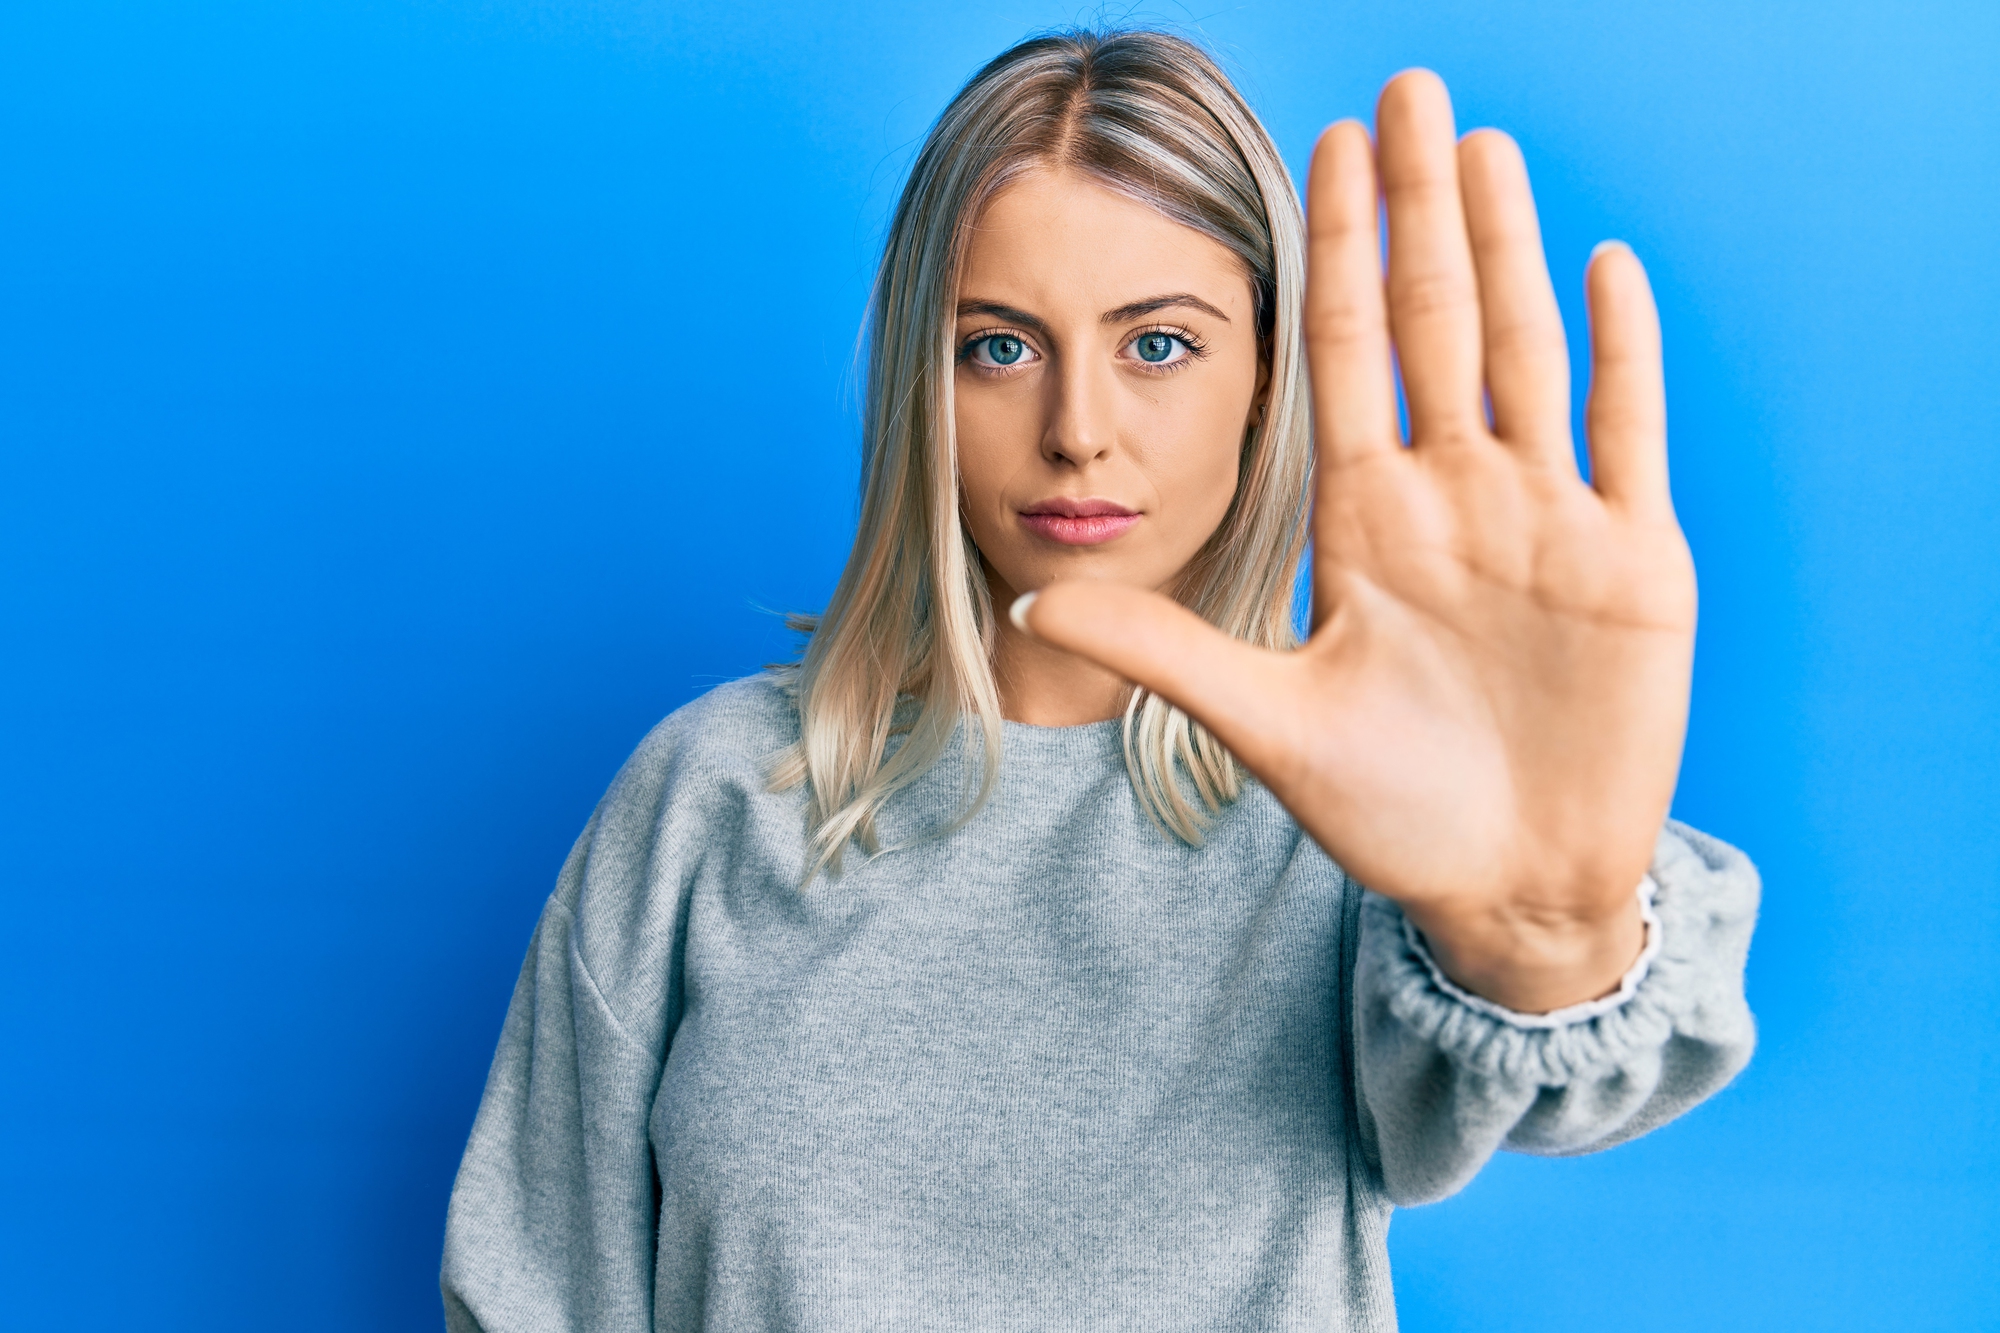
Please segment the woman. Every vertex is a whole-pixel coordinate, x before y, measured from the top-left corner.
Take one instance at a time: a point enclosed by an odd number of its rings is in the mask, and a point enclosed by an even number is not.
[[[1357,123],[1333,125],[1315,150],[1305,222],[1271,141],[1211,61],[1180,39],[1136,32],[1039,38],[1006,52],[967,84],[935,126],[902,194],[874,297],[862,515],[852,558],[796,669],[723,687],[668,718],[629,760],[571,854],[532,944],[450,1206],[443,1289],[454,1330],[1269,1329],[1394,1326],[1385,1251],[1389,1208],[1450,1195],[1497,1149],[1581,1153],[1644,1133],[1721,1087],[1748,1058],[1753,1031],[1740,986],[1757,881],[1739,852],[1666,820],[1687,709],[1694,615],[1693,570],[1668,499],[1657,323],[1642,269],[1620,246],[1593,257],[1589,485],[1571,451],[1565,346],[1519,151],[1492,131],[1456,138],[1443,85],[1419,71],[1390,82],[1373,143]],[[1313,635],[1294,643],[1290,596],[1310,521]],[[1411,426],[1399,434],[1392,334]]]

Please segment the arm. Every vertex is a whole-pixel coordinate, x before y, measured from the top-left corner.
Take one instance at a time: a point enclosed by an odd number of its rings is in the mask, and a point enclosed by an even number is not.
[[[1651,868],[1661,945],[1629,997],[1600,1013],[1551,1026],[1523,1014],[1510,1019],[1451,995],[1414,947],[1399,907],[1371,893],[1363,906],[1353,1035],[1360,1095],[1371,1120],[1384,1190],[1399,1206],[1435,1201],[1461,1189],[1498,1148],[1543,1155],[1569,1155],[1607,1147],[1647,1132],[1698,1103],[1728,1082],[1750,1058],[1755,1032],[1743,993],[1743,969],[1758,898],[1757,872],[1739,851],[1685,826],[1671,823],[1659,837]]]
[[[663,728],[629,762],[574,847],[536,929],[509,1010],[450,1202],[441,1280],[450,1333],[524,1333],[545,1330],[651,1333],[657,1189],[648,1125],[676,1005],[677,906],[671,854],[661,855]]]
[[[513,997],[478,1115],[452,1192],[441,1281],[450,1333],[496,1333],[516,1329],[571,1328],[650,1330],[655,1207],[654,1169],[644,1127],[660,1067],[622,1028],[575,951],[573,918],[560,893],[545,908]]]

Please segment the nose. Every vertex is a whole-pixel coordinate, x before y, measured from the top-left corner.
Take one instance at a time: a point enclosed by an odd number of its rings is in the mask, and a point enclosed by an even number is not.
[[[1055,395],[1042,443],[1042,454],[1050,463],[1081,468],[1110,455],[1116,438],[1116,389],[1105,367],[1091,364],[1096,358],[1079,357],[1070,359],[1050,381]]]

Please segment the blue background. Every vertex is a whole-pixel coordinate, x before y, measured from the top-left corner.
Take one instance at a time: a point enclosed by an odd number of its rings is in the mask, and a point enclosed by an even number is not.
[[[1102,15],[1054,5],[289,2],[12,0],[0,13],[0,865],[7,924],[0,1013],[0,1325],[8,1329],[434,1329],[442,1207],[522,950],[560,859],[617,764],[652,722],[704,689],[791,651],[775,611],[821,605],[849,540],[856,469],[855,345],[875,246],[917,137],[970,70],[1033,27]],[[1695,715],[1677,812],[1753,851],[1768,882],[1750,978],[1763,1047],[1739,1083],[1682,1123],[1597,1160],[1498,1162],[1457,1201],[1397,1215],[1391,1245],[1408,1330],[2000,1328],[2000,757],[2000,474],[1993,427],[2000,414],[2000,8],[1987,3],[1317,3],[1149,12],[1217,45],[1297,168],[1324,121],[1366,112],[1388,73],[1425,62],[1453,85],[1463,124],[1502,123],[1525,143],[1574,337],[1582,260],[1601,236],[1631,240],[1656,275],[1667,327],[1678,501],[1704,576]]]

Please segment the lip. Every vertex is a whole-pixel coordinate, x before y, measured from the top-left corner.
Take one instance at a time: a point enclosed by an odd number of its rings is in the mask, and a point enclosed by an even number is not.
[[[1022,523],[1037,534],[1062,544],[1082,546],[1102,544],[1122,535],[1140,520],[1141,514],[1115,502],[1096,498],[1074,499],[1067,497],[1054,497],[1036,503],[1019,513]]]

